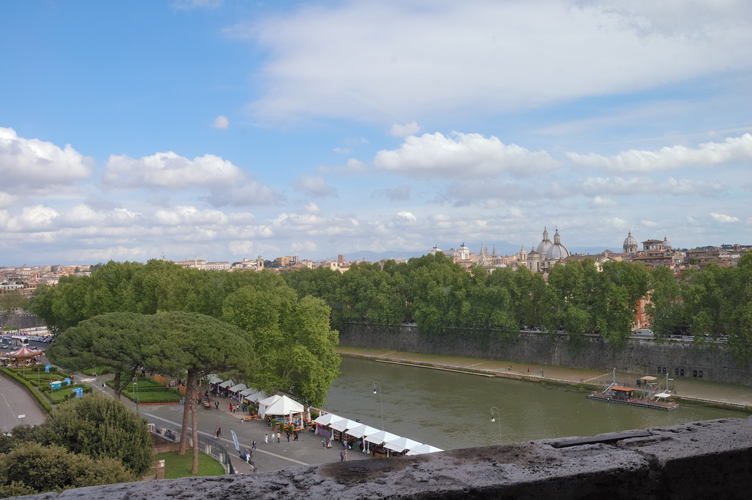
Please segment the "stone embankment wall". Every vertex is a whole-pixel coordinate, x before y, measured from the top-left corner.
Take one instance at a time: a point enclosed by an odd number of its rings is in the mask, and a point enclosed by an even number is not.
[[[185,500],[213,498],[231,500],[302,498],[335,500],[374,498],[403,498],[424,500],[470,498],[517,498],[565,500],[602,498],[659,500],[748,499],[752,482],[752,417],[745,419],[728,419],[601,435],[594,438],[546,440],[480,448],[461,449],[421,456],[331,463],[318,466],[299,466],[275,472],[245,476],[228,476],[139,482],[82,488],[24,498],[67,500],[129,499],[170,500],[178,498]]]
[[[18,315],[12,314],[14,315],[0,315],[0,328],[6,326],[14,326],[20,328],[24,328],[41,327],[45,326],[43,321],[35,315],[31,314],[26,314]]]
[[[517,340],[501,340],[494,333],[482,335],[445,333],[438,335],[421,335],[416,327],[403,326],[386,329],[363,326],[352,326],[340,332],[340,345],[346,347],[379,349],[510,361],[515,362],[601,370],[617,370],[643,375],[657,375],[660,367],[662,374],[668,372],[671,378],[694,377],[710,381],[752,385],[752,366],[737,366],[725,345],[720,343],[698,347],[691,342],[668,340],[660,342],[651,338],[639,339],[631,338],[625,348],[617,351],[599,336],[587,336],[584,345],[574,347],[565,335],[557,335],[552,338],[542,334],[521,332]]]

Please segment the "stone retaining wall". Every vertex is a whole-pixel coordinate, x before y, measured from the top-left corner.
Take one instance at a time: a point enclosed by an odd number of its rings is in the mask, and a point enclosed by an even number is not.
[[[736,366],[725,345],[718,343],[702,347],[696,346],[691,342],[669,340],[658,342],[651,338],[639,339],[631,338],[623,350],[615,350],[599,336],[587,336],[584,344],[578,348],[573,347],[565,335],[556,335],[552,340],[543,334],[521,332],[517,340],[502,341],[493,333],[453,335],[449,333],[437,335],[421,335],[416,327],[406,326],[383,329],[363,326],[345,328],[339,335],[341,346],[413,352],[440,355],[466,357],[599,370],[615,369],[642,375],[658,375],[658,369],[666,369],[672,378],[687,377],[695,377],[710,381],[752,385],[752,366]]]
[[[65,500],[134,499],[160,500],[220,498],[229,500],[305,498],[334,500],[360,498],[453,499],[464,498],[516,498],[565,500],[602,498],[659,500],[748,499],[752,482],[752,417],[745,419],[724,419],[669,427],[600,435],[595,438],[546,440],[480,448],[461,449],[421,456],[331,463],[318,466],[299,466],[275,472],[248,476],[231,476],[138,482],[76,489],[22,498]]]

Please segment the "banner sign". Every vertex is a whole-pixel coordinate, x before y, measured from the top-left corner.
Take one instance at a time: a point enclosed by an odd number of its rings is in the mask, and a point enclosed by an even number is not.
[[[239,443],[235,431],[231,430],[231,432],[235,448],[238,452],[240,450],[239,445]]]

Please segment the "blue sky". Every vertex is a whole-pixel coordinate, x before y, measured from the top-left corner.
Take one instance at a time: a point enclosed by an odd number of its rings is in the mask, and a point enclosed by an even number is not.
[[[565,246],[619,248],[629,229],[638,240],[667,237],[676,246],[752,242],[752,121],[751,117],[752,5],[740,0],[645,1],[517,1],[245,2],[226,0],[143,1],[139,2],[2,2],[0,12],[0,265],[139,260],[157,257],[225,260],[286,255],[320,258],[361,251],[421,251],[459,246],[538,244],[543,227],[559,227]]]

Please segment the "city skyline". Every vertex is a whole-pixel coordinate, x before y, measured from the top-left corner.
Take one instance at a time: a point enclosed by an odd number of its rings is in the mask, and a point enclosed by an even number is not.
[[[284,2],[261,4],[216,0],[183,0],[129,4],[59,4],[33,1],[0,5],[2,43],[11,49],[0,71],[0,265],[142,261],[166,254],[172,261],[195,257],[222,260],[288,255],[318,259],[366,251],[427,252],[436,244],[456,247],[465,240],[474,252],[495,242],[528,247],[538,241],[543,227],[558,228],[570,248],[620,248],[629,229],[639,241],[667,237],[678,248],[751,242],[752,130],[749,84],[752,52],[752,6],[741,1],[674,3],[592,1],[486,2]]]

